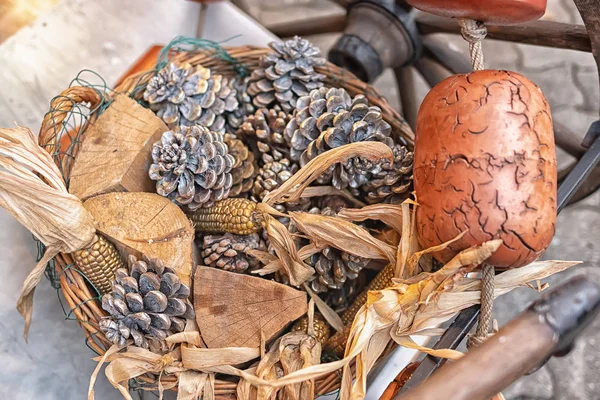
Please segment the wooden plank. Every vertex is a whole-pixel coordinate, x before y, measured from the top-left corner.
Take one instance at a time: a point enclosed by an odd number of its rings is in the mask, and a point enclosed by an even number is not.
[[[590,39],[584,26],[542,20],[525,24],[510,26],[488,25],[488,38],[526,44],[583,51],[587,52],[591,51]],[[291,23],[281,24],[266,24],[267,29],[281,37],[290,37],[296,35],[303,36],[344,31],[346,21],[346,15],[327,15],[318,18],[300,19]],[[460,28],[455,20],[450,19],[419,12],[416,16],[417,25],[421,34],[444,33],[460,34]]]
[[[190,221],[179,207],[164,197],[150,193],[129,193],[125,192],[100,195],[87,200],[83,205],[95,219],[97,230],[112,240],[122,253],[148,257],[162,260],[165,264],[175,270],[182,282],[191,287],[192,268],[195,264],[193,257],[193,248],[194,230]]]
[[[148,170],[152,161],[151,154],[152,145],[161,138],[162,133],[168,131],[167,125],[151,111],[141,106],[134,100],[125,95],[118,95],[108,108],[86,131],[83,137],[79,151],[73,165],[70,180],[69,192],[83,200],[99,194],[114,192],[155,192],[155,183],[149,178]]]
[[[590,52],[591,48],[590,39],[584,26],[542,20],[524,24],[507,26],[491,25],[486,25],[488,32],[488,38],[506,41],[549,47],[576,50]],[[424,13],[419,13],[416,18],[419,30],[422,34],[441,33],[453,33],[460,34],[460,28],[455,20],[436,16]]]
[[[259,347],[261,343],[261,335],[267,341],[275,336],[291,322],[299,318],[307,312],[307,298],[306,293],[270,280],[208,267],[198,266],[194,279],[194,305],[198,326],[202,337],[208,348],[239,347]]]

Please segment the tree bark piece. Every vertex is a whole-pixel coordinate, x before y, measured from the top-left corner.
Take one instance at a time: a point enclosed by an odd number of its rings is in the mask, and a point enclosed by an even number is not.
[[[134,100],[125,95],[117,95],[114,101],[107,110],[103,112],[96,122],[87,129],[83,139],[71,173],[69,189],[71,193],[84,200],[96,195],[112,192],[155,192],[155,183],[148,177],[148,170],[151,163],[151,149],[154,142],[160,140],[162,133],[168,130],[165,124],[151,111],[141,106]]]
[[[194,283],[194,303],[197,321],[202,338],[209,348],[237,347],[258,347],[261,343],[261,334],[268,342],[291,322],[299,318],[307,312],[307,298],[305,293],[276,282],[251,276],[199,266],[195,274]]]
[[[97,230],[112,240],[123,253],[159,259],[168,266],[175,270],[182,282],[191,287],[191,277],[193,264],[193,248],[194,230],[190,221],[179,207],[165,198],[156,194],[148,193],[126,193],[110,193],[93,197],[85,202],[84,206],[92,215],[96,221]]]

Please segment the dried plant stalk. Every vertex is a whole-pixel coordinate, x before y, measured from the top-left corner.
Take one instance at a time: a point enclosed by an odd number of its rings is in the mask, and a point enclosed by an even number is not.
[[[19,127],[12,129],[0,129],[0,205],[10,213],[46,246],[46,252],[25,280],[17,305],[17,308],[25,320],[24,336],[26,340],[31,321],[34,289],[41,280],[46,264],[60,252],[70,253],[91,246],[95,239],[95,230],[92,218],[76,197],[68,193],[59,170],[48,153],[38,146],[32,132],[28,128]]]
[[[358,142],[346,145],[325,152],[313,159],[277,189],[268,193],[265,197],[263,201],[268,204],[272,205],[284,202],[295,202],[301,197],[303,190],[333,164],[346,161],[351,158],[359,156],[372,161],[377,161],[383,158],[392,159],[393,155],[392,151],[389,146],[378,142]]]

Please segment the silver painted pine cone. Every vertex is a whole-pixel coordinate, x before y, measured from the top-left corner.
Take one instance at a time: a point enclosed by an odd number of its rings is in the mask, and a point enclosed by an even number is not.
[[[223,134],[209,131],[206,127],[196,125],[190,127],[182,126],[173,131],[168,131],[163,134],[161,140],[153,144],[152,155],[153,162],[149,168],[149,177],[156,182],[157,193],[168,198],[180,206],[185,205],[192,211],[202,206],[207,207],[218,201],[228,197],[233,181],[231,172],[236,160],[229,152],[228,147],[224,142]]]
[[[233,111],[225,112],[226,120],[226,131],[230,133],[236,133],[244,121],[245,117],[254,113],[256,109],[247,91],[249,82],[249,77],[243,78],[237,77],[229,82],[232,86],[232,87],[236,92],[236,97],[238,105]]]
[[[199,124],[217,132],[225,132],[225,112],[233,112],[238,106],[236,91],[227,79],[217,74],[212,74],[210,70],[199,65],[193,66],[187,62],[183,63],[170,62],[167,66],[160,70],[155,76],[151,78],[144,92],[143,97],[150,105],[151,109],[170,127]]]
[[[139,260],[134,256],[129,256],[129,268],[121,268],[116,271],[111,293],[102,296],[102,308],[109,313],[109,317],[100,320],[100,328],[110,342],[117,344],[124,345],[128,339],[132,339],[134,345],[159,353],[166,351],[168,347],[164,340],[172,334],[183,331],[187,319],[195,318],[194,309],[189,299],[190,293],[190,288],[181,282],[173,270],[167,267],[161,262],[157,260]]]
[[[316,72],[313,67],[325,65],[326,61],[320,54],[320,50],[307,40],[297,36],[292,39],[282,42],[272,42],[269,46],[275,51],[261,57],[259,67],[252,72],[248,93],[252,99],[254,105],[258,108],[265,107],[270,108],[275,105],[279,105],[284,112],[290,112],[295,108],[298,97],[306,95],[312,90],[323,86],[325,75]]]

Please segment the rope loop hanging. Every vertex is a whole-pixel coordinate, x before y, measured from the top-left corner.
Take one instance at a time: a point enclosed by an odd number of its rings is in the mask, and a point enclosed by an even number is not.
[[[483,22],[470,19],[459,18],[458,22],[461,28],[461,34],[464,40],[468,42],[473,70],[477,71],[484,69],[484,57],[482,47],[482,41],[487,35],[487,28]]]
[[[492,319],[495,279],[495,267],[486,263],[482,267],[480,313],[478,325],[474,334],[470,336],[467,345],[470,348],[479,345],[489,337],[490,324]],[[482,46],[482,42],[487,35],[487,28],[483,22],[471,19],[459,18],[458,21],[463,39],[469,43],[469,48],[472,67],[474,71],[484,70],[484,58]]]

